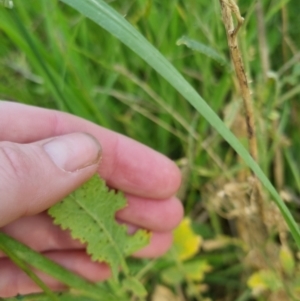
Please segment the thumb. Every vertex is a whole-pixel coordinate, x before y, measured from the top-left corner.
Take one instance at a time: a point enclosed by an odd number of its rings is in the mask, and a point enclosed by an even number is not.
[[[81,133],[75,133],[57,137],[28,144],[20,144],[9,142],[0,142],[0,227],[5,225],[22,216],[36,214],[48,208],[52,205],[66,196],[91,177],[97,170],[100,161],[101,153],[101,147],[98,141],[89,134]]]

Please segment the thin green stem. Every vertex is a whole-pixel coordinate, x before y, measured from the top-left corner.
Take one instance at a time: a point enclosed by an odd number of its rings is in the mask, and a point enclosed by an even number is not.
[[[13,250],[14,249],[9,249],[5,244],[5,238],[4,241],[1,238],[1,232],[0,234],[0,249],[22,270],[39,286],[52,301],[59,301],[58,297],[54,294],[48,286],[33,272],[23,260],[21,260]]]
[[[104,288],[89,282],[75,274],[71,272],[37,252],[33,251],[33,250],[5,234],[0,232],[0,249],[7,252],[13,252],[17,257],[20,261],[30,263],[30,265],[39,270],[47,274],[68,286],[76,290],[84,296],[90,297],[94,300],[105,301],[116,301],[115,296]]]

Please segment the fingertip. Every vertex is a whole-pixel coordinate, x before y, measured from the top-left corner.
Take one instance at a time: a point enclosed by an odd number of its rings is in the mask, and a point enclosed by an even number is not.
[[[169,198],[175,195],[176,193],[179,189],[181,185],[182,179],[181,172],[177,165],[172,161],[166,157],[165,158],[167,159],[165,165],[166,165],[165,170],[161,170],[160,179],[161,177],[161,182],[160,193],[157,197],[161,199]]]
[[[166,199],[174,196],[179,189],[181,185],[182,178],[181,177],[181,172],[177,165],[171,160],[167,157],[159,153],[160,157],[161,155],[159,164],[157,164],[158,168],[156,170],[157,175],[156,178],[156,184],[155,197],[158,199]]]
[[[133,196],[127,194],[128,206],[117,212],[116,216],[119,220],[123,221],[128,224],[133,224],[140,228],[144,228],[152,231],[161,232],[165,232],[173,230],[179,224],[183,217],[184,211],[183,206],[181,202],[178,198],[174,196],[168,199],[160,200],[147,199]]]

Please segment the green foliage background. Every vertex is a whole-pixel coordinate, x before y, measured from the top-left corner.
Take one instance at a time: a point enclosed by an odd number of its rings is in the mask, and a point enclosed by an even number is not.
[[[228,222],[218,217],[216,213],[205,209],[205,187],[221,176],[225,176],[230,182],[243,167],[233,151],[197,112],[163,79],[144,62],[116,39],[92,22],[57,0],[45,1],[15,0],[16,11],[11,15],[8,10],[0,9],[0,98],[67,111],[127,135],[150,146],[176,160],[183,170],[184,182],[181,194],[187,214],[192,217],[195,229],[206,239],[211,239],[221,234],[235,236]],[[240,34],[240,44],[246,64],[246,70],[252,80],[252,86],[258,123],[260,164],[263,170],[275,184],[274,167],[275,151],[278,147],[282,148],[284,167],[282,171],[283,185],[278,188],[292,195],[291,210],[298,221],[298,197],[300,190],[300,176],[297,164],[300,160],[298,150],[300,146],[298,109],[300,70],[299,56],[300,38],[300,29],[297,23],[300,4],[295,0],[263,0],[272,74],[264,83],[258,46],[254,0],[246,0],[239,3],[242,15],[246,17],[246,23]],[[230,65],[226,36],[221,20],[219,1],[195,0],[182,1],[178,0],[159,1],[154,0],[107,1],[144,35],[184,76],[230,127],[240,101],[231,69],[208,56],[182,45],[178,46],[177,41],[184,36],[202,43],[216,52]],[[231,246],[216,252],[198,254],[199,258],[204,256],[214,267],[214,271],[207,276],[205,281],[211,288],[208,295],[214,300],[225,294],[232,301],[247,293],[246,283],[239,280],[243,269],[237,257],[240,251]],[[158,262],[148,274],[149,279],[155,279],[165,263]],[[287,11],[287,33],[283,32],[283,10]],[[232,107],[233,117],[225,110]],[[151,280],[150,286],[154,287],[157,281]],[[272,127],[275,119],[277,127]]]

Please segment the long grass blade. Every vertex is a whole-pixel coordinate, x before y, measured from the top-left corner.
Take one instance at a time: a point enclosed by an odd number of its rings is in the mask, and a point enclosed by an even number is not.
[[[94,300],[111,301],[115,301],[117,296],[115,296],[105,288],[95,285],[76,275],[37,252],[34,251],[28,247],[17,241],[5,234],[0,232],[0,250],[5,251],[9,250],[9,252],[14,254],[14,256],[18,258],[19,261],[28,262],[33,267],[49,275],[63,283],[77,290],[84,296],[86,296]]]
[[[142,58],[164,78],[184,97],[192,104],[195,108],[216,130],[232,147],[241,157],[245,162],[257,176],[270,193],[274,199],[290,229],[290,230],[300,250],[300,231],[298,226],[288,209],[274,187],[265,175],[259,166],[252,158],[248,152],[212,109],[164,56],[139,33],[136,29],[111,7],[105,1],[99,0],[61,0],[95,22],[121,41]]]

